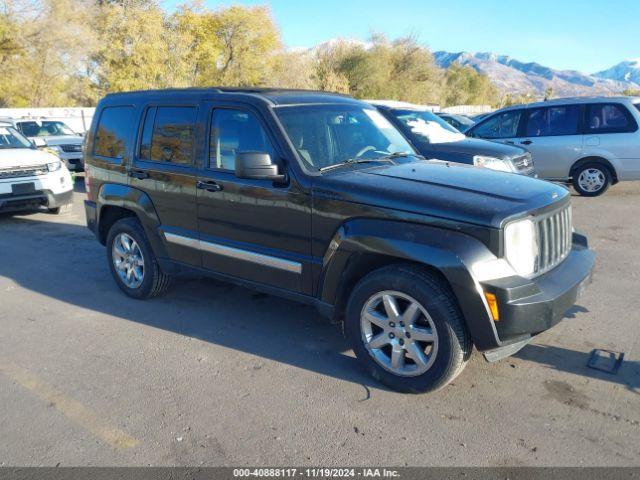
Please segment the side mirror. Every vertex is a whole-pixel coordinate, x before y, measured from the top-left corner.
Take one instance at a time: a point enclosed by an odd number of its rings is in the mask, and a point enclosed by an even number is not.
[[[236,154],[235,167],[235,173],[236,177],[245,179],[268,180],[276,182],[283,182],[286,178],[285,174],[280,174],[278,166],[271,158],[269,154],[264,152],[240,152]]]
[[[34,137],[32,140],[32,145],[33,143],[34,147],[39,148],[45,147],[47,145],[44,139],[43,139],[39,137]]]

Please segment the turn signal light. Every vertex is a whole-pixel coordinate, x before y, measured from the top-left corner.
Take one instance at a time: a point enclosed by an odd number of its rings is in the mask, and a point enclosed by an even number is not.
[[[499,316],[498,303],[495,295],[491,293],[486,293],[485,291],[485,297],[487,301],[491,314],[492,317],[494,321],[498,321],[499,320]]]

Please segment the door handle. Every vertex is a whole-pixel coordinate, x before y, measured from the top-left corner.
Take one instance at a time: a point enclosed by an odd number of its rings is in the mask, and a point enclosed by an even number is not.
[[[143,170],[129,170],[128,175],[130,177],[138,179],[145,179],[149,178],[149,173]]]
[[[217,192],[222,190],[223,188],[221,185],[213,181],[202,181],[198,180],[196,184],[196,188],[203,190],[205,190],[211,192]]]
[[[525,140],[521,142],[519,142],[523,145],[529,145],[533,143],[531,140],[527,139],[528,140]]]
[[[512,145],[516,144],[515,143],[514,141],[505,141],[505,144]]]

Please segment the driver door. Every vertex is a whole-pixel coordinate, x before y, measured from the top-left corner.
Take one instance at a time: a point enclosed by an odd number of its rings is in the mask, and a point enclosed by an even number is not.
[[[248,106],[225,103],[207,105],[203,122],[208,127],[206,156],[197,176],[197,211],[200,246],[204,268],[238,278],[296,292],[311,293],[311,209],[310,196],[290,177],[286,183],[280,184],[265,180],[240,179],[235,176],[235,154],[243,151],[266,152],[282,164],[282,171],[286,171],[286,163],[273,134],[269,130],[259,112]]]

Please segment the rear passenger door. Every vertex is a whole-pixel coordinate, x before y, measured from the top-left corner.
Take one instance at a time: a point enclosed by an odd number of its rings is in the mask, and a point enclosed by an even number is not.
[[[535,170],[541,178],[554,179],[565,179],[569,177],[569,172],[574,162],[580,158],[583,140],[580,128],[582,109],[582,105],[555,105],[551,106],[527,109],[523,119],[524,124],[521,130],[521,137],[517,139],[516,144],[527,148],[532,154]]]
[[[198,113],[198,104],[148,104],[144,110],[139,133],[139,138],[133,162],[129,169],[130,185],[147,193],[160,220],[162,230],[171,259],[191,265],[200,266],[201,260],[199,251],[183,243],[169,241],[176,235],[187,238],[197,237],[196,186],[196,171],[194,163],[196,140],[196,124]]]
[[[601,155],[610,160],[615,159],[620,166],[618,174],[621,179],[632,180],[640,179],[640,144],[638,134],[638,124],[633,116],[622,103],[599,103],[587,105],[585,116],[585,131],[584,144],[585,154],[596,156]]]
[[[310,197],[291,177],[288,182],[280,184],[265,180],[240,179],[235,176],[235,161],[237,152],[254,151],[267,153],[281,164],[281,172],[285,171],[282,149],[258,110],[244,104],[208,104],[203,124],[208,125],[208,156],[203,163],[198,178],[198,205],[199,247],[202,252],[203,266],[207,269],[227,275],[291,291],[311,293],[311,210]]]

